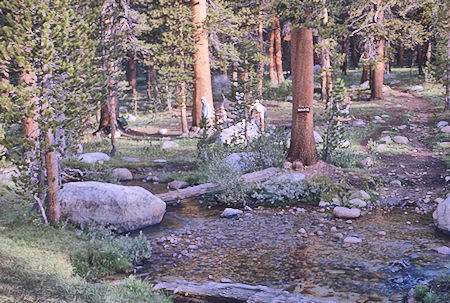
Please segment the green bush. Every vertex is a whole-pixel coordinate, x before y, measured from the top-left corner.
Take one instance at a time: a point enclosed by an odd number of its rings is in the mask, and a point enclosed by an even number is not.
[[[263,92],[263,99],[267,100],[280,101],[285,101],[287,96],[292,95],[292,81],[290,80],[285,80],[284,82],[277,86],[272,84],[265,85],[265,87],[269,87]]]
[[[83,232],[80,237],[84,238],[84,240],[89,240],[89,245],[75,253],[73,259],[73,263],[75,268],[75,272],[82,277],[89,279],[95,279],[105,275],[128,270],[131,266],[137,264],[145,259],[149,259],[151,255],[151,248],[145,236],[141,233],[138,237],[120,236],[115,235],[110,229],[97,228],[93,229],[89,229]]]
[[[423,300],[424,298],[427,294],[429,290],[429,286],[427,285],[418,285],[420,286],[416,286],[414,290],[414,295],[413,295],[416,300]]]
[[[431,292],[428,292],[423,299],[423,302],[426,303],[436,303],[445,302],[440,300],[437,295]]]

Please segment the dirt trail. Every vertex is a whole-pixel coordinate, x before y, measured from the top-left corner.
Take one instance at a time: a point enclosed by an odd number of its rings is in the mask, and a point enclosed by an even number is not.
[[[439,155],[426,145],[426,136],[434,125],[433,114],[435,110],[430,100],[418,97],[398,90],[393,90],[394,99],[390,102],[380,101],[385,108],[385,112],[391,116],[391,120],[360,143],[365,146],[369,140],[376,142],[381,137],[389,135],[393,138],[392,132],[409,139],[411,147],[410,152],[397,153],[377,152],[376,157],[378,165],[374,175],[387,181],[396,180],[402,181],[402,187],[387,184],[384,188],[384,202],[391,204],[406,204],[422,203],[424,199],[440,197],[445,194],[446,184],[442,176],[446,170],[446,165]],[[410,121],[401,120],[406,115],[411,115]]]

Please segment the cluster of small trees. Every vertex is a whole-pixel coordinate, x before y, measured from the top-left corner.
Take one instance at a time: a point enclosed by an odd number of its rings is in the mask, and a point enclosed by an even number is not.
[[[73,146],[84,130],[85,120],[101,107],[98,134],[106,129],[111,133],[112,155],[117,151],[115,136],[118,103],[122,93],[121,84],[126,78],[129,87],[124,91],[137,98],[137,75],[140,68],[146,68],[148,101],[165,104],[170,110],[174,104],[181,107],[181,133],[188,133],[186,105],[192,100],[192,128],[200,128],[203,96],[213,109],[212,73],[231,78],[231,99],[240,91],[247,98],[261,98],[266,68],[272,84],[278,85],[284,81],[283,66],[291,71],[293,84],[292,139],[288,160],[306,165],[314,164],[318,159],[313,136],[313,112],[312,105],[314,85],[313,68],[315,62],[322,66],[322,100],[329,103],[333,97],[333,72],[341,69],[345,73],[350,62],[363,66],[362,81],[369,80],[372,99],[382,98],[383,74],[389,71],[395,53],[399,65],[403,65],[405,49],[409,49],[410,61],[415,60],[421,73],[427,61],[427,72],[439,81],[444,81],[447,86],[446,107],[450,108],[448,84],[450,50],[447,1],[385,0],[288,0],[240,0],[236,1],[214,0],[13,0],[0,2],[0,73],[1,123],[8,126],[2,143],[11,153],[20,168],[27,172],[23,184],[38,184],[35,197],[41,206],[46,199],[47,216],[51,222],[58,222],[57,194],[59,185],[58,159],[62,153]],[[283,50],[290,60],[282,59]]]

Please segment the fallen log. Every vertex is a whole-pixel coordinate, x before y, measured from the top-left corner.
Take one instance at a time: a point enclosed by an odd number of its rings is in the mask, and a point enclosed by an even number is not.
[[[218,184],[212,183],[206,183],[195,186],[189,187],[182,189],[171,191],[165,193],[157,194],[156,196],[165,202],[179,200],[199,196],[205,194],[210,191],[220,189]],[[272,167],[263,170],[250,173],[242,175],[241,177],[244,183],[249,183],[262,182],[267,180],[280,172],[280,169]]]
[[[334,303],[331,301],[327,301],[311,298],[296,294],[293,294],[283,290],[271,288],[265,286],[257,285],[257,286],[238,283],[221,283],[211,282],[204,284],[197,283],[180,280],[173,282],[164,282],[156,284],[153,288],[153,291],[166,291],[174,293],[174,302],[197,302],[201,303],[218,302],[224,303],[228,302],[239,303]]]

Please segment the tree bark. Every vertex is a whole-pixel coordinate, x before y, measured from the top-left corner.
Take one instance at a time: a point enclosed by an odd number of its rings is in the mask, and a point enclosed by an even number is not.
[[[398,67],[402,67],[404,64],[404,54],[405,50],[403,45],[401,44],[400,44],[397,49],[397,65]]]
[[[47,217],[50,223],[55,224],[60,221],[59,189],[59,171],[57,155],[54,149],[54,133],[49,129],[46,133],[47,149],[45,160],[47,175],[47,187],[46,212]]]
[[[291,143],[288,156],[290,162],[300,161],[305,166],[315,164],[318,160],[317,152],[313,133],[314,129],[313,118],[313,92],[314,88],[313,67],[313,43],[312,30],[307,28],[293,29],[291,33],[291,65],[293,80],[293,93],[292,124]],[[299,112],[298,109],[310,110],[308,111]]]
[[[379,99],[383,99],[383,87],[384,69],[385,65],[383,61],[385,49],[385,40],[383,37],[379,37],[378,42],[376,54],[376,60],[377,60],[375,65],[372,69],[370,82],[371,92],[371,100]],[[382,0],[377,0],[377,9],[376,18],[377,22],[384,22],[384,10],[380,9]]]
[[[423,44],[419,44],[418,46],[417,44],[417,58],[416,63],[417,61],[418,71],[419,75],[423,75],[424,74],[423,69],[424,57],[424,46]]]
[[[353,35],[350,39],[351,51],[351,57],[352,67],[355,68],[359,65],[358,64],[360,57],[357,45],[356,37],[354,36]]]
[[[134,94],[136,92],[137,84],[137,60],[134,52],[130,51],[128,54],[128,60],[126,68],[126,77],[130,87],[131,87],[131,92]]]
[[[446,96],[445,109],[448,111],[450,111],[450,30],[447,34],[448,39],[447,43],[447,47],[446,51],[447,55],[446,76]]]
[[[284,77],[282,67],[282,48],[281,29],[280,22],[278,17],[275,17],[275,35],[274,40],[275,46],[275,62],[278,85],[284,82]]]
[[[212,90],[211,81],[211,76],[209,56],[208,45],[208,35],[205,27],[207,8],[206,0],[191,0],[192,8],[193,21],[197,27],[197,30],[195,36],[197,52],[194,55],[194,95],[192,115],[193,120],[192,125],[194,127],[200,127],[202,118],[201,115],[202,105],[201,98],[205,96],[210,107],[214,111]]]
[[[344,56],[344,61],[342,67],[342,71],[344,75],[347,75],[348,63],[349,44],[349,37],[346,37],[343,42],[342,44],[342,48]]]
[[[328,45],[330,41],[327,39],[322,40],[322,38],[318,37],[320,43],[328,46],[325,47],[322,46],[321,59],[322,74],[321,75],[321,92],[322,102],[326,102],[330,100],[332,92],[332,77],[331,64],[330,51]],[[328,23],[328,9],[324,8],[322,12],[322,18],[323,16],[322,22],[325,27]]]
[[[270,59],[269,68],[269,74],[271,83],[276,85],[278,82],[275,63],[275,49],[274,44],[275,38],[274,23],[272,23],[272,27],[270,32],[269,45],[269,55]]]
[[[262,13],[260,10],[258,17],[258,31],[259,49],[262,55],[263,53],[264,55],[264,47],[263,30],[263,26]],[[258,78],[259,76],[258,91],[258,95],[259,99],[262,99],[263,88],[264,68],[264,59],[261,59],[259,63],[259,71]]]
[[[29,113],[31,114],[23,120],[23,135],[29,140],[35,142],[39,136],[39,128],[37,123],[35,119],[37,115],[37,111]],[[19,76],[19,84],[24,85],[30,90],[36,85],[37,77],[34,72],[24,71]],[[33,97],[29,100],[29,104],[36,104],[38,99],[37,97]]]
[[[153,65],[147,67],[147,97],[149,101],[152,99],[152,88],[154,88],[156,93],[158,94],[158,88],[156,84],[157,77],[156,72],[156,71]]]

